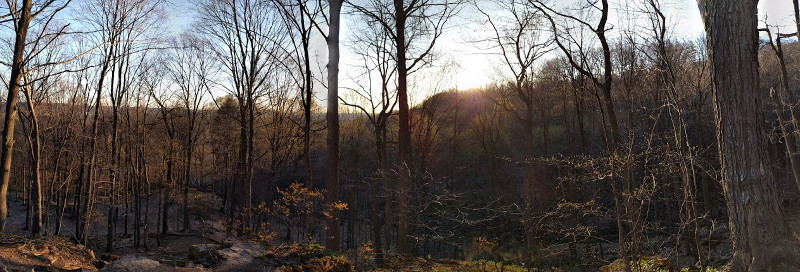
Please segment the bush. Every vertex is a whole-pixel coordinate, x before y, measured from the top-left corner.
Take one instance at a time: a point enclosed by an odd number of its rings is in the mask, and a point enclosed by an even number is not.
[[[283,190],[276,188],[281,197],[273,203],[272,208],[270,212],[273,217],[283,224],[287,226],[287,235],[293,232],[304,235],[307,238],[321,229],[323,220],[338,216],[338,211],[348,210],[348,204],[341,202],[326,203],[322,209],[318,209],[315,203],[323,203],[325,200],[325,191],[309,189],[302,184],[296,182],[291,184],[289,188]]]
[[[642,257],[637,260],[631,262],[631,267],[637,271],[646,272],[668,272],[673,270],[666,259],[655,257]],[[625,271],[624,261],[622,259],[618,259],[613,262],[605,266],[601,267],[599,271],[604,272],[618,272]]]
[[[276,248],[271,252],[264,256],[267,261],[275,264],[280,267],[283,271],[320,271],[343,272],[349,272],[354,271],[352,263],[341,255],[337,255],[318,244],[314,243],[304,243],[300,244],[283,245]]]

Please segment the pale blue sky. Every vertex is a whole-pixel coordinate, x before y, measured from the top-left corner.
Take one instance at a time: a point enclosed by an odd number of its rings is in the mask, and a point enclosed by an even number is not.
[[[442,58],[457,63],[458,67],[449,73],[450,78],[436,78],[440,89],[453,88],[466,89],[483,86],[500,78],[498,67],[502,67],[495,56],[491,56],[491,52],[481,49],[486,47],[470,42],[475,40],[476,30],[482,28],[473,17],[479,14],[467,6],[457,23],[459,27],[455,27],[449,30],[438,43],[438,51],[442,53]],[[673,36],[678,39],[695,40],[704,36],[701,18],[695,0],[661,0],[669,22],[673,27]],[[759,4],[759,17],[763,19],[766,14],[770,24],[793,33],[792,5],[790,0],[761,0]],[[185,0],[169,0],[172,8],[168,9],[173,31],[178,32],[184,29],[191,29],[191,22],[195,15],[195,1]],[[608,24],[618,30],[636,24],[636,20],[630,20],[626,15],[618,16],[625,7],[635,6],[638,0],[612,0],[612,13]],[[359,72],[349,65],[359,64],[353,52],[343,46],[341,73],[340,78],[346,81],[348,76]],[[326,55],[326,47],[322,39],[318,38],[312,43],[318,59],[323,62]],[[419,101],[430,94],[420,89],[428,89],[422,85],[435,85],[422,83],[418,91],[412,94],[412,100]],[[343,20],[342,41],[346,43],[349,24],[353,23],[351,18],[346,16]],[[423,71],[416,77],[430,79],[436,71]],[[481,5],[491,5],[493,0],[477,0],[484,1]],[[569,1],[558,0],[558,5],[568,5]],[[342,82],[342,86],[348,86],[348,82]]]

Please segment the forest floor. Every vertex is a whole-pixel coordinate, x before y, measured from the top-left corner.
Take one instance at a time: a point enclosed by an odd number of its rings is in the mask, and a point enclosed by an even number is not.
[[[105,220],[99,220],[90,226],[91,239],[88,248],[74,243],[66,239],[51,235],[36,239],[27,239],[28,233],[25,229],[26,205],[12,199],[9,203],[8,233],[0,235],[0,271],[103,271],[276,271],[279,267],[268,263],[264,256],[272,253],[262,244],[251,240],[241,239],[227,233],[223,213],[219,211],[220,199],[211,193],[192,189],[190,193],[192,214],[198,214],[202,216],[192,218],[190,231],[176,231],[180,222],[170,222],[170,231],[165,234],[157,234],[151,229],[139,247],[134,247],[134,237],[121,226],[117,226],[118,237],[114,244],[114,251],[105,252],[106,234]],[[62,236],[71,237],[75,219],[68,215],[64,219]],[[157,210],[158,200],[155,196],[150,202],[150,219],[158,218]],[[171,218],[178,218],[178,205],[171,204],[170,208]],[[102,214],[107,214],[107,208],[98,204],[97,210]],[[147,225],[156,226],[155,221]],[[132,226],[132,215],[129,219]]]
[[[210,193],[191,189],[191,214],[200,215],[191,219],[191,231],[177,231],[179,222],[170,222],[170,231],[166,234],[155,234],[152,228],[144,244],[134,248],[133,235],[118,227],[119,237],[114,244],[114,251],[105,252],[106,239],[105,222],[100,221],[91,226],[91,232],[94,238],[88,248],[58,236],[49,235],[36,239],[29,239],[27,232],[23,227],[25,223],[25,205],[17,201],[9,201],[9,233],[0,234],[0,272],[5,271],[352,271],[353,263],[358,264],[357,256],[348,258],[334,254],[317,245],[309,244],[280,245],[276,243],[269,245],[238,237],[227,232],[219,198]],[[488,261],[430,260],[421,257],[394,263],[393,268],[373,271],[528,271],[522,267]],[[800,233],[800,203],[793,202],[787,203],[787,217],[795,233]],[[718,238],[724,240],[717,244],[716,266],[724,263],[726,254],[730,254],[726,239]],[[151,199],[151,218],[157,218],[157,199]],[[642,261],[655,264],[666,262],[670,256],[661,256],[667,259],[649,258]],[[64,217],[64,230],[71,230],[74,223],[72,218]],[[172,217],[178,217],[178,206],[173,204],[170,210]],[[577,270],[567,268],[563,270],[554,268],[549,271],[591,271],[586,269]],[[613,263],[604,267],[600,271],[615,271]],[[724,236],[726,229],[721,227],[716,236]],[[66,237],[71,237],[72,233],[61,233]],[[606,245],[611,251],[614,245]],[[653,271],[671,271],[654,269]],[[105,208],[99,207],[101,213]]]

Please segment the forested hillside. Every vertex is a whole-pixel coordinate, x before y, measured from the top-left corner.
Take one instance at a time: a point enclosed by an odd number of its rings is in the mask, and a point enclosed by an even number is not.
[[[706,1],[627,0],[612,1],[478,0],[9,0],[0,6],[0,77],[4,90],[0,190],[0,269],[11,271],[624,271],[794,271],[800,263],[800,142],[797,105],[800,100],[800,11],[772,16],[757,0]],[[705,27],[702,34],[693,35],[682,20]]]

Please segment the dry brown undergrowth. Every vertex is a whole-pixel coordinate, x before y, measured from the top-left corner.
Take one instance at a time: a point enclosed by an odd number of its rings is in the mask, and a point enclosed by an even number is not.
[[[1,266],[9,271],[20,270],[28,270],[33,267],[46,267],[61,270],[78,270],[83,269],[93,271],[98,269],[92,264],[96,261],[96,257],[93,251],[81,245],[74,244],[64,238],[51,236],[34,239],[27,239],[24,237],[6,234],[0,235],[0,258]]]

